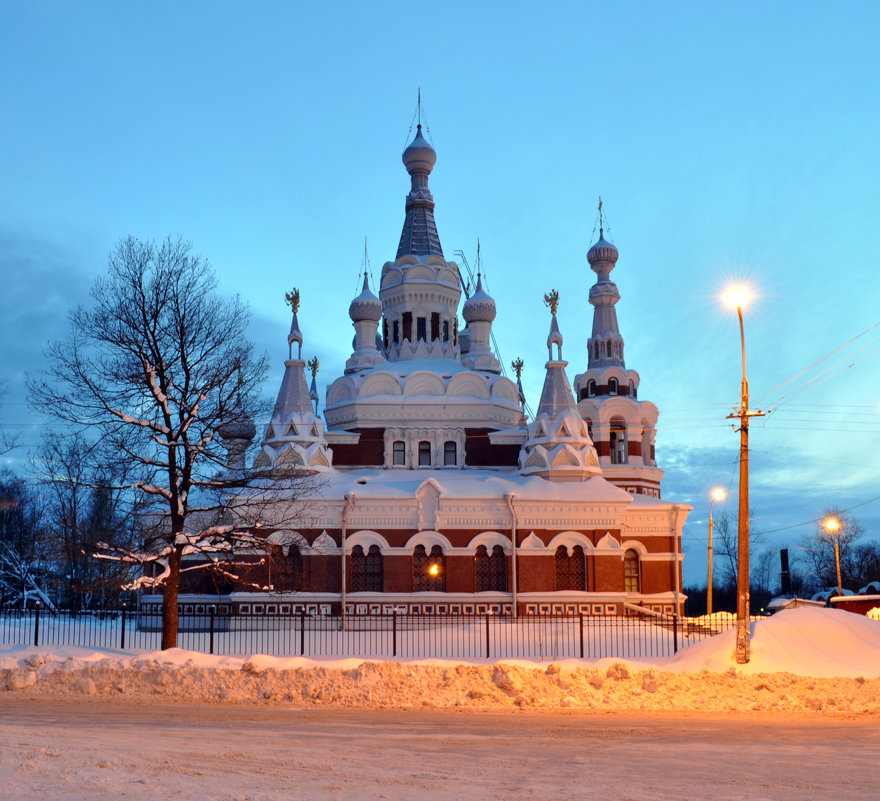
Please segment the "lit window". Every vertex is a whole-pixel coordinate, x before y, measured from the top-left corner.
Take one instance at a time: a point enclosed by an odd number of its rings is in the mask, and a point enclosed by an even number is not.
[[[624,590],[628,593],[640,593],[640,562],[638,552],[633,549],[629,549],[625,552],[624,561]]]

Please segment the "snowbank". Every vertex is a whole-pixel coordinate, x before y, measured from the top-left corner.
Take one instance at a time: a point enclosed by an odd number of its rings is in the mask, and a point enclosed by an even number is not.
[[[744,666],[735,665],[733,631],[687,649],[674,657],[644,662],[609,660],[588,663],[572,660],[549,664],[507,660],[502,663],[402,662],[374,662],[358,658],[328,661],[255,655],[248,659],[212,656],[179,650],[145,653],[97,651],[63,647],[0,650],[0,690],[45,696],[75,695],[308,705],[327,704],[368,708],[459,708],[481,710],[512,708],[574,709],[604,711],[762,711],[844,713],[880,712],[880,622],[837,610],[801,608],[784,612],[753,625],[752,662]]]

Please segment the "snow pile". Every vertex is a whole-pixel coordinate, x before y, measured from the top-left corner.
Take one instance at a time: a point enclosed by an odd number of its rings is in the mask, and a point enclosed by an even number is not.
[[[764,711],[844,713],[876,712],[880,707],[880,623],[847,612],[803,608],[784,612],[753,625],[752,662],[742,667],[734,663],[735,632],[731,631],[688,649],[671,658],[642,662],[605,659],[590,664],[571,659],[549,665],[509,660],[497,663],[409,662],[376,662],[357,658],[322,662],[304,658],[281,658],[256,655],[248,659],[217,657],[178,650],[148,653],[98,652],[69,648],[0,650],[0,689],[34,695],[88,695],[301,705],[333,705],[369,708],[461,708],[478,710],[512,708],[574,709],[604,711]]]

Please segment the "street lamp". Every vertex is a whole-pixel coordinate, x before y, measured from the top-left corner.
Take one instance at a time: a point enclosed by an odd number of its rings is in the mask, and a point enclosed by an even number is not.
[[[841,525],[840,521],[837,517],[829,516],[823,520],[823,527],[833,541],[835,556],[838,593],[839,597],[843,595],[840,564],[839,545],[839,536]]]
[[[741,336],[742,374],[740,407],[727,417],[739,419],[740,441],[739,495],[738,502],[737,617],[736,652],[737,663],[744,664],[750,662],[749,623],[749,518],[748,438],[749,418],[753,416],[764,416],[764,411],[750,411],[748,407],[748,383],[746,373],[746,357],[742,308],[752,296],[749,288],[742,285],[729,287],[724,294],[724,301],[729,307],[736,308]]]
[[[712,490],[710,495],[711,499],[709,508],[708,529],[708,570],[707,593],[707,615],[712,615],[713,611],[713,523],[712,510],[715,502],[724,500],[727,494],[723,488],[717,487]]]

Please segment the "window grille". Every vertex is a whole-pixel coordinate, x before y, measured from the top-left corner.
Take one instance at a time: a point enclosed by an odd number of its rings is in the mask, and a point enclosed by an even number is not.
[[[640,593],[640,561],[638,552],[633,549],[629,549],[625,552],[624,559],[624,590],[628,593]]]

